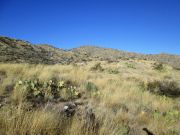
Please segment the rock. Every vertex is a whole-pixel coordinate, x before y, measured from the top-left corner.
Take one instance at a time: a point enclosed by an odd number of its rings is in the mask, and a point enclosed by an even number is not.
[[[64,106],[64,111],[66,111],[69,107],[68,106]]]
[[[65,116],[70,117],[74,115],[75,113],[76,105],[73,103],[67,103],[65,106],[64,104],[63,111],[65,115]]]

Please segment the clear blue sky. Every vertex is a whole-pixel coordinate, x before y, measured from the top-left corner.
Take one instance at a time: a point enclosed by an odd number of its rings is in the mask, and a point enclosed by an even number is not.
[[[83,45],[93,45],[129,51],[145,53],[158,53],[165,52],[169,53],[180,54],[180,0],[0,0],[0,36],[7,36],[15,38],[27,40],[33,43],[45,43],[53,45],[59,48],[65,48],[65,49],[77,47]]]

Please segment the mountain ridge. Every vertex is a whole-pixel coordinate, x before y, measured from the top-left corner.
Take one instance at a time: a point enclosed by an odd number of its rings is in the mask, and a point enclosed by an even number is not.
[[[81,46],[77,48],[67,49],[68,50],[64,49],[57,48],[52,45],[44,44],[33,44],[28,41],[6,37],[0,36],[0,62],[11,63],[23,63],[44,64],[58,64],[56,63],[66,64],[95,60],[115,61],[133,59],[152,60],[171,65],[173,67],[179,69],[180,67],[180,55],[174,54],[163,53],[157,54],[146,54],[131,52],[124,51],[116,49],[108,48],[104,48],[97,46],[91,46],[89,45],[85,46]]]

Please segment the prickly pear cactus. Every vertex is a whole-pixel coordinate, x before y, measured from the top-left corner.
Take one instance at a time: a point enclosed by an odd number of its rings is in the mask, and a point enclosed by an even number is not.
[[[21,80],[16,83],[15,88],[16,89],[22,89],[22,90],[27,92],[27,98],[30,99],[35,99],[41,97],[40,99],[44,101],[48,101],[55,100],[59,98],[63,98],[67,100],[70,99],[77,98],[79,94],[79,93],[76,86],[71,85],[70,81],[68,81],[66,82],[61,80],[57,81],[50,80],[48,81],[40,82],[39,79],[36,79],[32,80],[27,80],[23,81]]]

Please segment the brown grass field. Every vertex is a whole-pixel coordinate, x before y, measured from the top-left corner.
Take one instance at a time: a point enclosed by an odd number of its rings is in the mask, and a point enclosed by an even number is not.
[[[179,96],[180,88],[180,70],[176,70],[167,65],[163,65],[163,69],[153,69],[154,61],[136,60],[121,60],[123,61],[108,63],[102,60],[97,67],[99,61],[95,61],[84,63],[80,63],[69,65],[43,65],[21,64],[0,64],[0,135],[95,135],[145,135],[146,133],[142,128],[146,128],[155,135],[176,135],[180,134],[180,100]],[[22,82],[29,80],[36,80],[37,78],[41,82],[48,82],[54,79],[59,81],[70,82],[66,87],[62,85],[63,89],[58,94],[57,100],[53,99],[53,97],[41,100],[38,96],[27,96],[32,95],[31,91],[29,92]],[[63,106],[70,102],[80,102],[75,109],[75,115],[68,117],[63,114]],[[75,89],[73,94],[69,95],[68,91],[70,86],[71,85]],[[45,91],[45,87],[39,87],[41,90],[36,89],[37,92]],[[91,111],[90,117],[86,111],[89,107]],[[77,91],[81,96],[77,97]],[[62,96],[64,99],[59,100]]]

